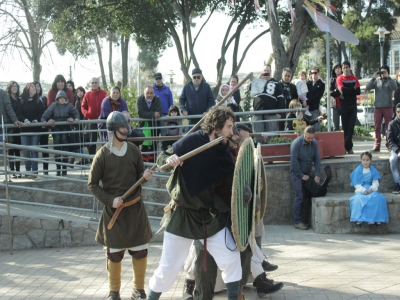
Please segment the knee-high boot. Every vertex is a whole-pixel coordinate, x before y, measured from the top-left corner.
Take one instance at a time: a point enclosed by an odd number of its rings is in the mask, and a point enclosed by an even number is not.
[[[133,285],[134,289],[141,290],[145,289],[144,288],[145,277],[147,265],[147,257],[143,257],[145,258],[138,259],[132,258],[132,265],[134,277],[133,280]]]
[[[60,173],[61,165],[57,164],[62,161],[60,160],[62,159],[55,159],[56,163],[57,172],[56,175],[58,176],[62,175]]]
[[[110,292],[117,292],[119,293],[121,286],[121,262],[115,263],[117,262],[113,262],[108,259],[107,260],[107,268],[108,274],[109,286]]]
[[[62,176],[67,176],[67,166],[65,165],[62,166],[63,171],[62,172]],[[62,162],[64,163],[68,163],[68,157],[67,159],[63,159]]]

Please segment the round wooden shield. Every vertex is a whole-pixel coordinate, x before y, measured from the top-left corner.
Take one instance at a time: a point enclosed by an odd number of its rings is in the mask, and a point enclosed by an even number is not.
[[[256,149],[257,155],[257,162],[258,166],[257,171],[258,171],[257,182],[257,195],[260,197],[261,203],[260,211],[259,216],[256,216],[256,221],[262,220],[265,214],[266,209],[267,205],[267,194],[268,190],[267,185],[267,178],[262,156],[261,151],[261,145],[259,144]]]
[[[255,153],[254,144],[251,138],[246,138],[240,147],[236,162],[232,187],[231,215],[232,223],[232,231],[235,242],[239,251],[245,251],[249,241],[254,241],[254,232],[255,228],[254,219],[255,201],[252,199],[255,197],[254,188],[256,179],[255,172]]]

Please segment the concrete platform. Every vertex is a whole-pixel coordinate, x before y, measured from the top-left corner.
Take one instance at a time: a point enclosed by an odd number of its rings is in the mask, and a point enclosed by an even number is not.
[[[325,234],[342,233],[400,233],[400,221],[399,217],[400,207],[400,195],[397,195],[389,193],[383,193],[387,200],[389,215],[389,223],[382,223],[382,228],[378,229],[375,225],[364,225],[360,228],[356,228],[354,223],[350,222],[350,207],[349,200],[353,193],[329,193],[324,197],[312,198],[312,205],[311,220],[312,228],[315,233]]]
[[[317,234],[310,230],[304,231],[295,229],[290,225],[271,226],[265,226],[266,235],[263,241],[263,252],[271,262],[280,266],[275,272],[269,273],[268,277],[284,283],[284,288],[276,293],[262,298],[258,298],[255,290],[250,283],[244,289],[246,300],[266,299],[279,300],[356,300],[390,300],[400,300],[400,235],[396,234],[377,235],[357,234],[333,234],[329,235]],[[7,252],[0,252],[0,296],[2,300],[43,299],[49,300],[74,299],[105,299],[108,292],[108,284],[104,250],[99,246],[36,249],[15,251],[12,256]],[[127,253],[122,264],[122,283],[121,294],[123,300],[129,299],[132,291],[132,279],[131,258]],[[145,287],[147,290],[149,280],[159,263],[162,245],[158,243],[152,243],[149,247],[148,266],[145,281]],[[185,274],[181,272],[176,279],[172,288],[161,296],[161,300],[175,300],[182,299],[182,291]],[[224,291],[217,294],[213,299],[218,300],[227,299]]]

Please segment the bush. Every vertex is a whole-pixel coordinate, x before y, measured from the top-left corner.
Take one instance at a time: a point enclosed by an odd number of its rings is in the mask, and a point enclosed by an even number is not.
[[[366,137],[371,137],[370,132],[370,131],[366,129],[362,126],[355,126],[354,130],[354,134],[355,136]]]
[[[277,137],[273,138],[269,140],[268,139],[268,144],[277,144],[288,143],[292,143],[293,141],[294,140],[289,138],[283,137]]]

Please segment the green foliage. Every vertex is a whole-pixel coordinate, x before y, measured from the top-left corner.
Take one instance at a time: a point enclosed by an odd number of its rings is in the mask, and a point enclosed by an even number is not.
[[[128,87],[125,87],[121,89],[121,97],[126,100],[129,112],[131,114],[131,118],[138,118],[138,114],[136,110],[136,104],[138,96],[137,95],[136,90],[134,90]]]
[[[268,144],[275,144],[292,143],[293,141],[294,140],[289,138],[283,137],[275,137],[273,138],[268,140]]]
[[[355,126],[354,130],[354,134],[355,136],[364,137],[371,137],[370,133],[371,132],[363,127],[365,126]]]
[[[327,132],[328,130],[327,122],[320,122],[320,128],[321,132]]]
[[[246,86],[245,89],[245,94],[243,107],[243,111],[250,111],[252,107],[252,98],[250,94],[250,90],[249,86]],[[242,115],[241,118],[244,121],[249,121],[250,117],[250,115]],[[243,100],[243,97],[242,98]]]

